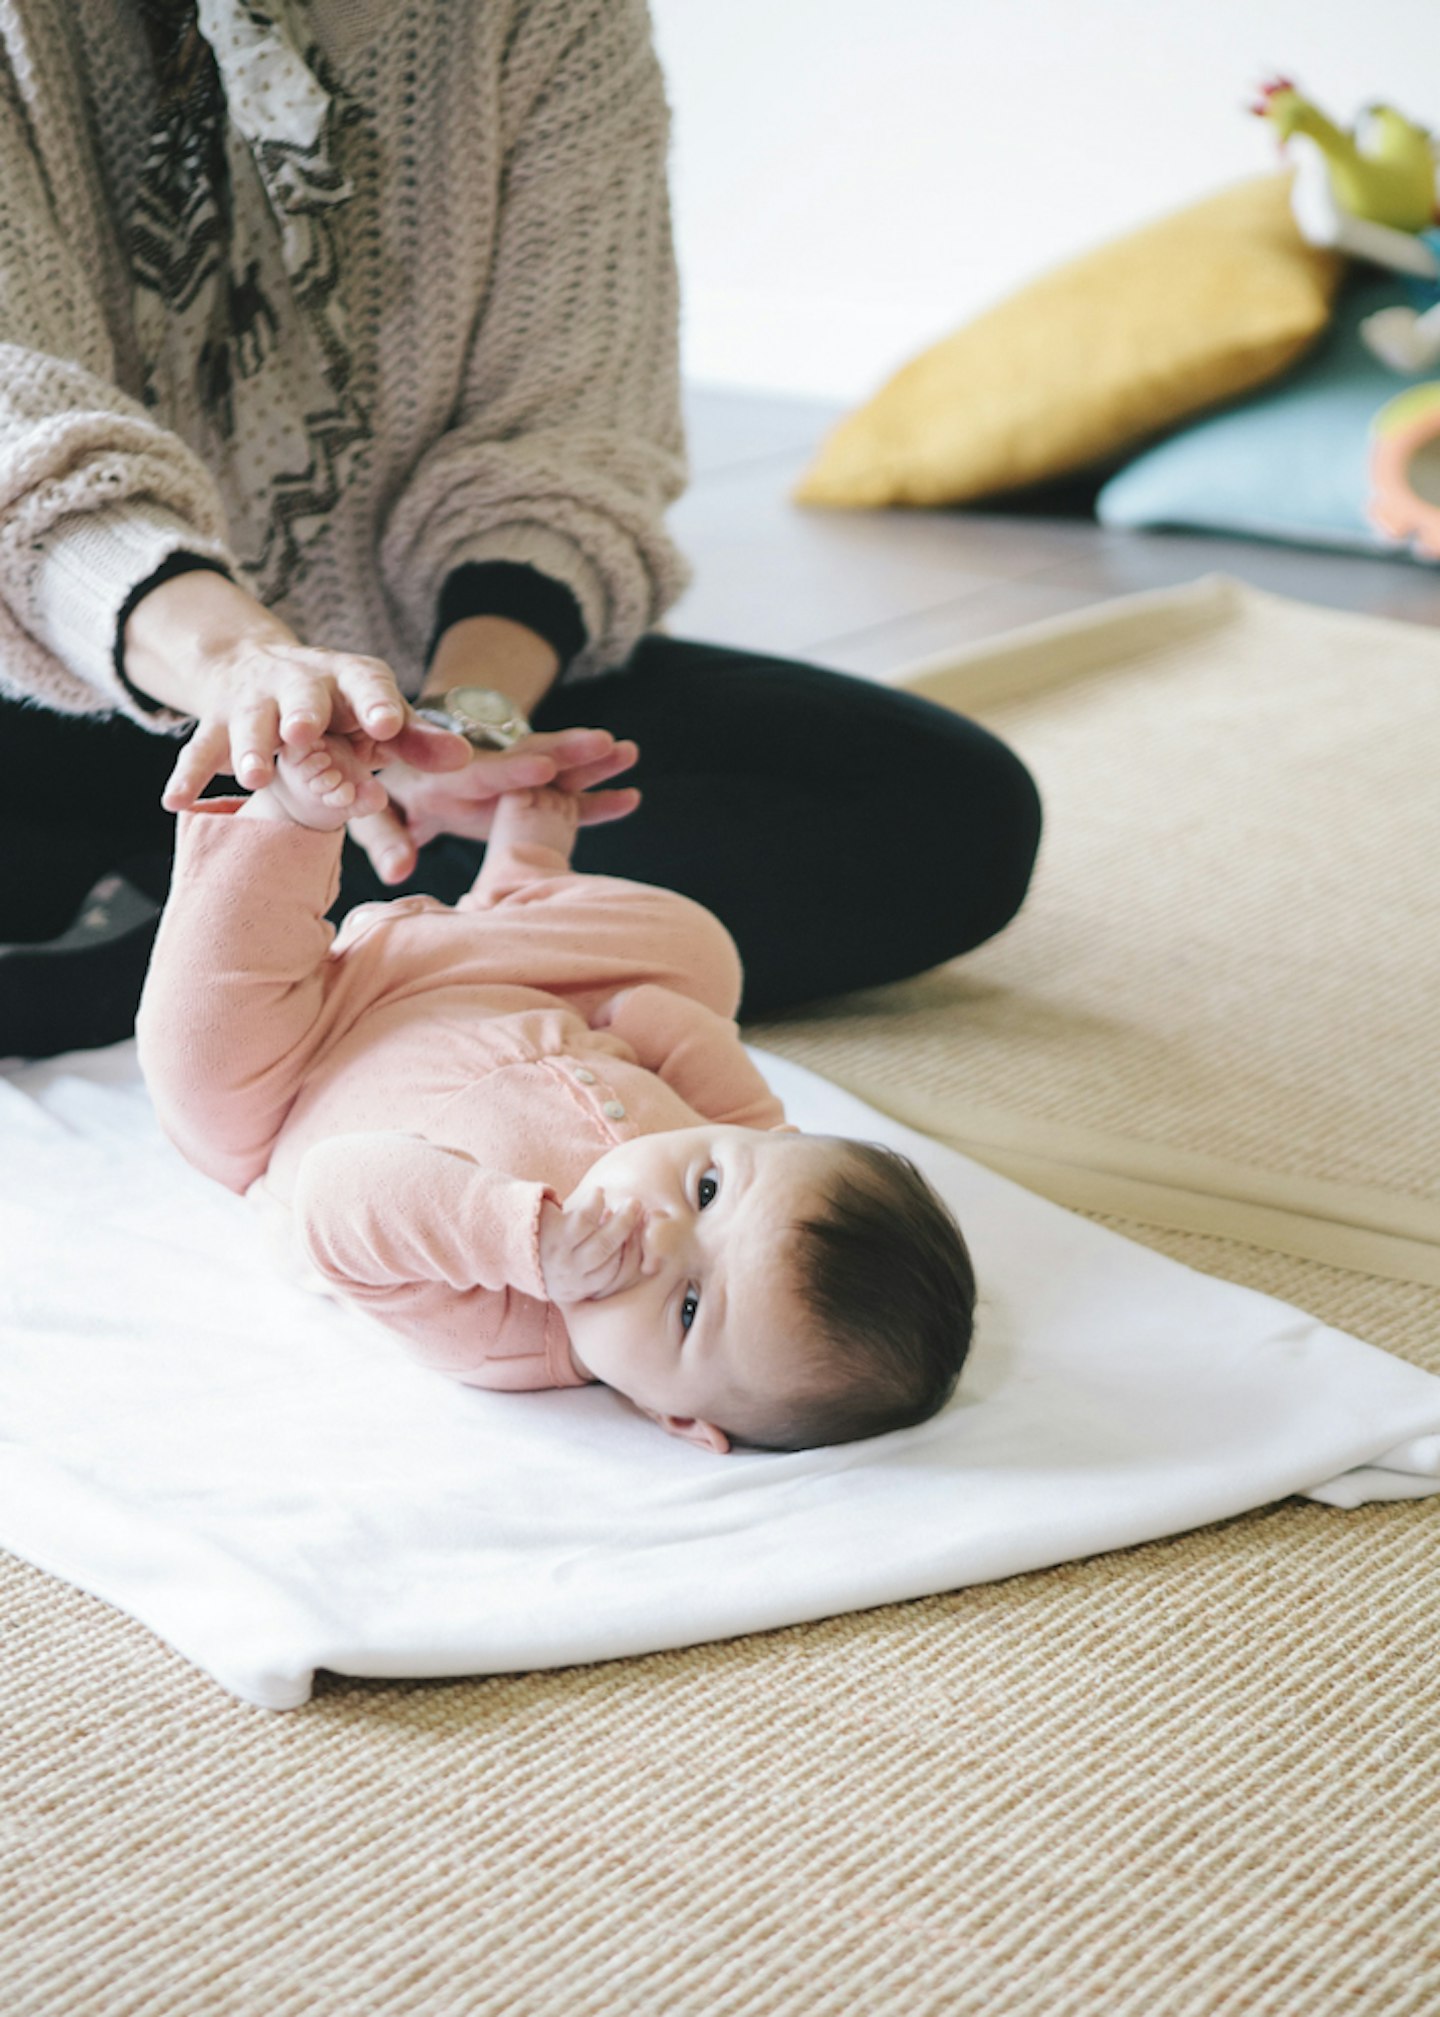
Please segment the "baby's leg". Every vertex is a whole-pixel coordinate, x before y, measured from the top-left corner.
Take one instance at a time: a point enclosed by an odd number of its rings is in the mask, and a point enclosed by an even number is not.
[[[475,884],[456,908],[489,909],[517,890],[570,872],[570,858],[580,819],[579,795],[542,787],[505,793],[495,803],[485,858]]]
[[[547,787],[508,794],[498,802],[484,865],[473,889],[455,908],[473,934],[472,955],[492,979],[561,994],[592,1022],[603,1015],[602,1005],[624,990],[656,984],[703,1003],[724,1017],[734,1015],[742,980],[734,942],[720,921],[694,901],[662,887],[570,871],[569,854],[584,807],[580,796]]]
[[[455,924],[469,931],[470,958],[489,980],[539,989],[565,998],[593,1025],[604,1019],[601,1006],[622,992],[653,984],[700,1002],[721,1016],[733,1016],[740,996],[741,971],[733,939],[718,918],[691,899],[664,888],[608,877],[552,872],[504,890],[498,900],[465,898],[456,909]]]

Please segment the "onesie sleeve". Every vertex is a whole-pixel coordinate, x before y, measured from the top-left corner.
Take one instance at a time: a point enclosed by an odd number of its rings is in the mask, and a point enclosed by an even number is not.
[[[292,1203],[301,1242],[315,1269],[334,1290],[404,1337],[416,1358],[468,1384],[512,1391],[580,1384],[561,1313],[545,1298],[538,1243],[540,1204],[558,1200],[547,1186],[487,1172],[467,1154],[409,1134],[374,1132],[331,1137],[310,1147],[299,1164]]]
[[[335,934],[325,915],[337,896],[342,835],[240,816],[240,800],[212,799],[179,816],[173,877],[137,1015],[138,1053],[157,1116],[169,1137],[196,1168],[240,1193],[264,1172],[281,1129],[325,1035],[327,998],[338,969],[326,958]]]
[[[632,1048],[640,1064],[660,1077],[694,1110],[712,1121],[765,1129],[784,1123],[784,1109],[746,1053],[736,1024],[701,1003],[659,985],[646,983],[614,996],[605,1025]]]

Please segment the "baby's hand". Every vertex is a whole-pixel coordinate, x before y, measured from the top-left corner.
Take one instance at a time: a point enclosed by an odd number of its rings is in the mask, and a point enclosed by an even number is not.
[[[596,1193],[586,1204],[562,1207],[547,1200],[542,1204],[539,1231],[540,1265],[548,1300],[563,1305],[608,1297],[640,1280],[643,1260],[643,1211],[633,1199],[609,1214],[602,1196]]]
[[[375,739],[357,732],[338,734],[326,733],[314,749],[302,754],[283,744],[276,756],[273,780],[246,803],[252,816],[286,819],[317,830],[332,831],[347,824],[352,817],[374,813],[387,803],[386,793],[372,773],[381,759]]]

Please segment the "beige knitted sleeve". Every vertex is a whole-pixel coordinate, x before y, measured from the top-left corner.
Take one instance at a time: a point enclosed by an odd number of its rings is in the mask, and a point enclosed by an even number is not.
[[[518,10],[502,84],[506,148],[504,189],[490,284],[478,308],[462,406],[454,425],[419,463],[384,526],[380,557],[387,587],[422,635],[432,623],[440,589],[451,570],[466,561],[525,562],[569,586],[581,607],[589,642],[570,669],[581,676],[620,663],[685,585],[689,571],[664,532],[663,512],[683,488],[685,471],[678,384],[678,308],[666,176],[668,112],[644,0],[532,0]]]
[[[220,497],[197,457],[115,384],[111,343],[76,234],[63,220],[83,209],[50,183],[36,153],[16,82],[0,57],[0,689],[72,714],[121,710],[151,728],[173,725],[179,717],[148,714],[134,704],[116,676],[113,660],[116,621],[130,591],[180,547],[229,562]]]

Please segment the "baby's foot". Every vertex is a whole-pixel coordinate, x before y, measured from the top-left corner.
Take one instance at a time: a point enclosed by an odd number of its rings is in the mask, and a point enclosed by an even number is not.
[[[328,735],[312,750],[301,756],[283,746],[277,754],[274,779],[262,795],[276,803],[295,822],[317,830],[332,831],[343,826],[352,818],[379,810],[387,801],[387,794],[374,777],[366,759],[374,755],[374,746],[368,738]]]
[[[579,800],[577,795],[550,787],[536,787],[507,793],[497,801],[491,824],[491,843],[506,847],[538,847],[552,851],[568,863],[579,822]]]

